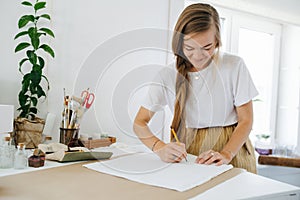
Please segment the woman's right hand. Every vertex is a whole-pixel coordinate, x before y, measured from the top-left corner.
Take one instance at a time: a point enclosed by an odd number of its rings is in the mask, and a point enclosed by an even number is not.
[[[185,144],[181,143],[172,142],[167,144],[160,142],[160,144],[154,149],[154,153],[155,153],[160,157],[162,161],[172,163],[176,162],[180,162],[182,159],[186,158],[187,154],[185,147]]]

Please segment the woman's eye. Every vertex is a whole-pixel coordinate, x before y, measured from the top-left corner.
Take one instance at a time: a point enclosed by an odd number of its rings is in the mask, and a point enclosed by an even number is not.
[[[188,47],[185,47],[185,48],[187,51],[191,51],[195,48]]]

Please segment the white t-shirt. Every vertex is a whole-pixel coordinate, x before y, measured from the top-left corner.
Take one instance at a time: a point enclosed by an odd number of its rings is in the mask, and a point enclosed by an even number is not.
[[[186,126],[189,128],[199,128],[223,126],[231,125],[237,123],[237,114],[235,108],[249,102],[251,100],[258,94],[248,70],[243,60],[239,57],[226,53],[224,53],[219,56],[218,64],[211,62],[208,67],[198,72],[189,72],[190,84],[190,92],[186,104]],[[173,67],[165,67],[160,71],[151,85],[142,106],[151,111],[156,112],[164,109],[165,106],[168,106],[173,114],[174,109],[175,97],[175,85],[177,72],[174,65]]]

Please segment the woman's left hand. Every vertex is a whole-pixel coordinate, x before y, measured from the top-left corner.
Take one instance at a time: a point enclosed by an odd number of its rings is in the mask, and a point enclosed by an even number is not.
[[[204,152],[199,155],[195,161],[195,163],[201,164],[205,164],[210,165],[208,164],[216,163],[217,166],[224,164],[228,164],[231,160],[230,156],[229,156],[224,152],[222,153],[211,150]]]

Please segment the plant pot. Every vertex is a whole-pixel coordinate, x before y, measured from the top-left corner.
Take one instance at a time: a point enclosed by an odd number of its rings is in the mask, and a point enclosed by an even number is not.
[[[30,120],[26,118],[18,118],[14,120],[14,136],[15,146],[19,143],[24,143],[26,146],[26,148],[37,148],[38,146],[42,141],[42,134],[45,123],[45,120],[36,117],[35,120]]]

